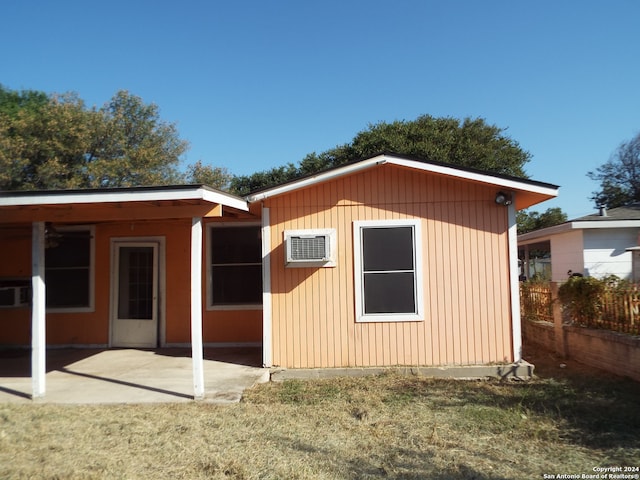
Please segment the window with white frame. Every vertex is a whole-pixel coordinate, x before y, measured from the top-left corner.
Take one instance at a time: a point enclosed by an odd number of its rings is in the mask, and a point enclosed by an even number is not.
[[[399,321],[412,321],[423,320],[423,297],[421,249],[421,229],[419,220],[382,220],[378,221],[354,221],[354,249],[356,320],[360,322]]]
[[[250,308],[262,305],[262,257],[261,226],[254,224],[245,225],[211,224],[209,231],[208,247],[209,265],[208,306],[214,308]]]
[[[75,311],[86,311],[93,308],[93,271],[94,267],[93,240],[93,228],[84,228],[52,229],[47,232],[45,259],[46,305],[48,309],[57,309]]]

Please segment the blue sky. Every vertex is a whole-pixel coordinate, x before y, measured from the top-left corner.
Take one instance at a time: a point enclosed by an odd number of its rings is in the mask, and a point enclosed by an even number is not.
[[[101,2],[58,0],[11,0],[2,6],[0,81],[7,88],[77,93],[88,105],[102,106],[121,88],[159,105],[162,119],[176,123],[181,136],[192,143],[184,165],[200,160],[242,175],[298,161],[311,152],[320,152],[347,142],[373,122],[416,119],[419,115],[481,118],[502,128],[534,157],[525,169],[532,178],[561,185],[559,198],[534,207],[539,211],[559,206],[572,218],[596,211],[589,198],[597,186],[585,174],[608,160],[619,144],[640,132],[640,64],[637,57],[640,44],[640,3],[635,0],[580,1],[458,0],[350,0],[296,1],[112,0]]]

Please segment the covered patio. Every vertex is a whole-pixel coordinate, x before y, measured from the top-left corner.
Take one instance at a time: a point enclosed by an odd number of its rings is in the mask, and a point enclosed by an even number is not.
[[[191,348],[135,349],[107,349],[65,348],[46,350],[46,373],[47,395],[36,399],[37,403],[76,404],[102,404],[187,402],[193,400]],[[240,400],[244,391],[257,383],[269,381],[269,370],[260,367],[262,359],[261,348],[205,348],[203,357],[204,391],[201,401],[213,403],[234,403]],[[31,355],[29,349],[0,350],[0,403],[32,403],[31,366]]]
[[[39,192],[6,192],[0,195],[0,220],[6,251],[12,251],[19,261],[11,261],[0,276],[13,281],[20,280],[20,302],[6,306],[0,317],[5,322],[6,332],[20,325],[21,331],[6,334],[0,345],[11,345],[10,335],[30,338],[29,389],[25,392],[19,381],[15,389],[0,382],[0,393],[14,390],[18,398],[22,392],[33,399],[45,398],[63,401],[67,387],[75,396],[86,393],[88,402],[106,381],[112,388],[104,392],[109,395],[116,386],[134,388],[140,397],[141,391],[161,393],[165,372],[170,379],[165,397],[205,399],[206,375],[216,375],[215,368],[205,368],[203,332],[203,299],[204,219],[225,219],[229,221],[250,216],[246,202],[240,198],[203,186],[179,186]],[[62,250],[57,243],[64,234],[75,239],[85,239],[84,266],[53,265],[59,270],[46,272],[45,251],[58,248],[66,258],[78,257],[76,243],[70,240]],[[165,355],[166,350],[134,350],[103,351],[91,350],[63,351],[47,350],[51,346],[146,348],[188,346],[187,355]],[[64,340],[49,341],[49,334],[58,335],[66,328]],[[68,272],[84,272],[82,279],[70,281]],[[161,382],[157,388],[141,380],[155,378]],[[28,309],[31,317],[29,328],[24,320]],[[80,353],[78,363],[67,359]],[[126,351],[135,358],[122,361]],[[177,387],[175,382],[184,382],[189,388]],[[75,296],[83,296],[82,301],[74,304]],[[173,359],[172,365],[164,365],[163,360]],[[128,393],[113,399],[131,398]],[[108,368],[108,374],[101,375],[102,368]],[[83,237],[78,237],[78,229],[83,229]],[[25,271],[30,260],[31,272]],[[77,377],[67,385],[69,377]],[[180,372],[179,380],[172,374]]]

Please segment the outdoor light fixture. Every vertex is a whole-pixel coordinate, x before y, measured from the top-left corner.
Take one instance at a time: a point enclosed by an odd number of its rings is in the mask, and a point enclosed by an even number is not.
[[[512,202],[512,195],[509,193],[502,192],[498,192],[496,195],[495,200],[496,204],[501,205],[507,206],[511,204]]]

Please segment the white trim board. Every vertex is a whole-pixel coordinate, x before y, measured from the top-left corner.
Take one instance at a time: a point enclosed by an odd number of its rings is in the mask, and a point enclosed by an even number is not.
[[[411,168],[417,170],[445,175],[462,179],[480,182],[502,188],[519,190],[554,197],[558,196],[558,187],[553,185],[530,182],[525,179],[521,181],[515,179],[496,176],[490,174],[459,169],[454,166],[449,166],[408,159],[387,155],[380,155],[372,158],[327,171],[279,186],[262,191],[246,197],[247,201],[251,203],[326,181],[348,175],[383,164],[391,164]]]
[[[158,188],[138,189],[134,188],[130,189],[92,190],[57,191],[28,194],[10,194],[0,196],[0,206],[66,205],[75,204],[133,202],[150,202],[157,201],[202,200],[210,203],[219,204],[244,211],[248,211],[248,206],[245,200],[239,197],[201,187],[167,188],[156,187]]]

